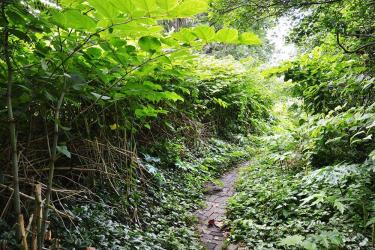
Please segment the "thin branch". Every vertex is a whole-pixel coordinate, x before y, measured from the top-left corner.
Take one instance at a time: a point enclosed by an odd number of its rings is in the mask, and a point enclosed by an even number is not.
[[[50,208],[57,213],[64,216],[65,217],[74,219],[73,217],[68,214],[66,214],[56,209],[54,206],[50,205],[49,204],[49,208]],[[30,200],[35,201],[35,197],[28,195],[24,193],[20,192],[20,196],[21,196],[25,198]],[[0,187],[4,188],[11,192],[14,192],[14,189],[10,187],[0,183]]]
[[[300,8],[308,6],[318,5],[331,4],[343,1],[341,0],[330,0],[326,1],[314,1],[298,3],[293,3],[290,1],[281,2],[277,2],[270,4],[259,4],[255,2],[249,2],[238,5],[222,11],[219,11],[220,14],[226,14],[230,12],[234,11],[240,8],[245,7],[253,6],[257,8],[258,9],[268,9],[272,7],[278,6],[286,8]]]
[[[336,31],[336,41],[339,47],[343,49],[345,53],[357,53],[368,47],[370,47],[375,46],[375,42],[371,42],[361,46],[356,49],[352,50],[347,49],[340,41],[340,35],[338,31]]]

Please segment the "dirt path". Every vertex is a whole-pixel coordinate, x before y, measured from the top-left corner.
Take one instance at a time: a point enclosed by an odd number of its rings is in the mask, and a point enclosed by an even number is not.
[[[227,203],[228,198],[234,195],[235,192],[234,187],[234,183],[237,178],[239,168],[244,164],[241,165],[228,172],[222,176],[221,180],[223,183],[222,189],[207,195],[205,198],[207,205],[205,208],[197,211],[196,214],[199,220],[198,228],[201,238],[202,243],[206,246],[208,250],[221,250],[224,244],[225,237],[224,233],[221,229],[222,223],[225,218],[225,210]]]

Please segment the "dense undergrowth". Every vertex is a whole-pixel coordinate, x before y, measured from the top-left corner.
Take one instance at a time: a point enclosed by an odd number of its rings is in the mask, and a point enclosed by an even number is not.
[[[244,242],[250,249],[342,249],[371,249],[373,237],[373,203],[374,197],[373,186],[374,173],[373,160],[369,160],[362,164],[351,164],[343,163],[308,172],[295,169],[288,169],[278,157],[280,152],[275,142],[282,144],[287,144],[286,140],[272,136],[258,139],[257,149],[253,153],[259,156],[253,158],[249,166],[242,170],[240,179],[237,184],[237,194],[231,199],[228,209],[229,223],[232,227],[230,240]]]
[[[67,206],[77,220],[76,228],[72,224],[67,228],[59,228],[59,235],[64,239],[63,246],[68,249],[78,249],[87,246],[94,246],[100,249],[203,249],[196,231],[194,211],[201,206],[203,191],[203,183],[207,181],[214,181],[222,173],[237,163],[246,159],[248,155],[245,148],[219,140],[210,140],[201,157],[190,161],[178,161],[179,169],[171,169],[163,167],[164,163],[158,158],[148,156],[145,161],[154,168],[155,178],[143,189],[134,194],[129,201],[124,201],[123,197],[115,198],[109,201],[107,196],[111,193],[99,194],[102,198],[96,203]],[[115,204],[122,204],[127,203],[128,207],[135,206],[137,214],[122,214]],[[129,224],[129,218],[133,215],[136,223]],[[56,225],[62,222],[56,219]]]

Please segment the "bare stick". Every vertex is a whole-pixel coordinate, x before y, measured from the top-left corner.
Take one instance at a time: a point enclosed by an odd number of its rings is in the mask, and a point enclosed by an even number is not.
[[[43,237],[47,227],[46,222],[48,218],[49,208],[51,199],[53,180],[55,167],[55,163],[57,155],[58,137],[59,129],[59,125],[58,121],[60,117],[60,110],[64,99],[65,93],[66,84],[66,80],[64,78],[64,84],[63,89],[61,93],[56,107],[55,114],[54,134],[52,148],[50,163],[50,169],[48,178],[48,182],[46,194],[46,198],[45,205],[43,211],[41,231],[39,232],[38,241],[38,249],[41,250],[43,245],[44,237]]]
[[[24,222],[24,218],[22,214],[21,213],[18,217],[19,229],[20,227],[20,233],[22,241],[22,249],[24,250],[28,250],[28,246],[27,241],[25,227]]]
[[[42,209],[42,197],[41,192],[42,188],[42,184],[38,183],[35,187],[35,201],[36,205],[35,214],[35,223],[34,232],[32,240],[32,249],[35,250],[37,249],[38,237],[40,237],[41,224],[42,214],[41,215]]]

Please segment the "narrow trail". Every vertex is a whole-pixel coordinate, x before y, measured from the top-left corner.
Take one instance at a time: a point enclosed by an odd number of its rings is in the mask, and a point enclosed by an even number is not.
[[[226,238],[225,233],[221,228],[225,219],[225,209],[227,205],[227,200],[235,194],[234,184],[238,176],[238,172],[240,167],[246,165],[246,163],[238,165],[230,171],[223,175],[220,180],[223,182],[223,187],[215,192],[211,192],[211,193],[205,196],[206,207],[196,212],[199,222],[198,226],[198,230],[200,234],[202,243],[206,246],[208,250],[220,250],[223,248],[225,239]],[[238,249],[232,247],[229,249]]]

